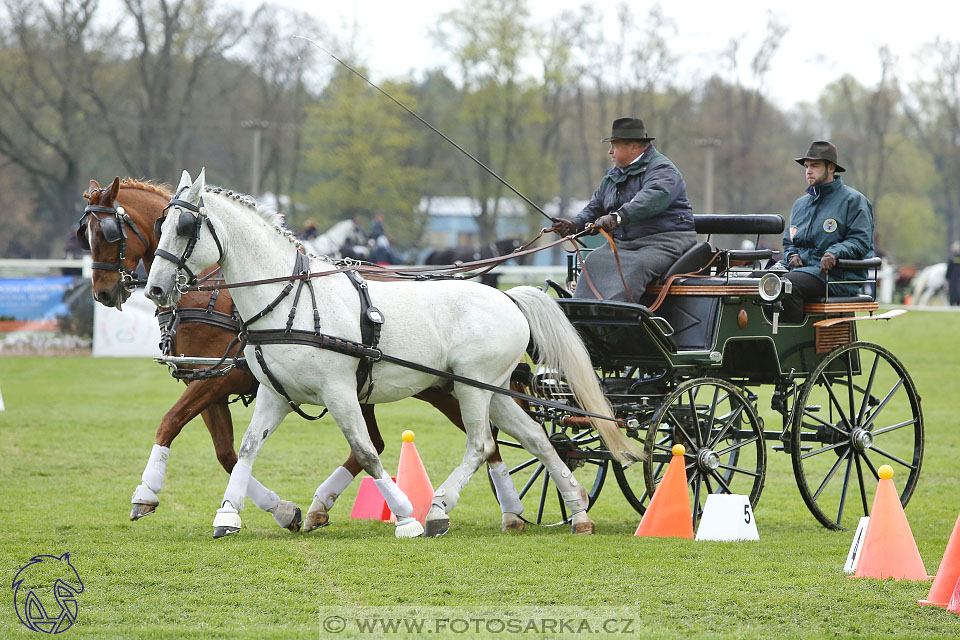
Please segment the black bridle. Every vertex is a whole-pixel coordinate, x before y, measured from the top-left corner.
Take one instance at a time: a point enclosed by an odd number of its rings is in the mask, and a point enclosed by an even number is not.
[[[91,252],[91,246],[87,232],[89,227],[89,217],[92,216],[98,220],[104,240],[110,244],[119,243],[118,261],[114,263],[104,262],[92,262],[92,269],[111,271],[116,271],[121,274],[123,286],[128,290],[145,283],[139,277],[136,271],[125,268],[124,263],[126,252],[126,231],[124,225],[129,226],[139,238],[147,251],[150,245],[131,217],[127,214],[123,208],[114,202],[113,206],[87,205],[78,221],[76,235],[80,248]]]
[[[182,293],[186,287],[197,282],[197,277],[186,265],[199,239],[200,233],[205,222],[217,246],[219,254],[218,263],[223,260],[223,247],[213,225],[206,212],[202,197],[196,205],[180,199],[178,193],[170,201],[164,211],[172,207],[177,210],[178,217],[176,231],[178,236],[188,238],[187,244],[182,255],[178,257],[158,247],[155,251],[155,255],[175,264],[177,271],[176,286]],[[159,241],[162,226],[167,216],[166,214],[155,221],[155,233]]]

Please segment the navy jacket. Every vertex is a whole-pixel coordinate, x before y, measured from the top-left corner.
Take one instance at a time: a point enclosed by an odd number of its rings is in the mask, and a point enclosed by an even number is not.
[[[624,169],[613,167],[605,174],[598,189],[589,203],[573,220],[577,225],[578,230],[583,230],[586,224],[606,214],[619,211],[622,218],[621,224],[614,230],[613,237],[620,240],[630,240],[667,231],[691,231],[695,229],[692,208],[687,198],[685,184],[682,176],[672,162],[651,145],[638,160]]]
[[[820,260],[827,251],[839,259],[862,259],[874,256],[873,235],[874,230],[873,207],[869,200],[855,189],[845,186],[840,177],[836,176],[833,182],[810,187],[807,194],[796,200],[792,208],[788,227],[783,237],[784,260],[788,261],[791,254],[798,254],[804,265],[795,270],[807,272],[826,282],[826,278],[819,271]],[[829,273],[830,282],[841,280],[865,280],[866,270],[845,270],[834,268]],[[829,296],[849,296],[857,294],[860,284],[846,284],[830,285]]]

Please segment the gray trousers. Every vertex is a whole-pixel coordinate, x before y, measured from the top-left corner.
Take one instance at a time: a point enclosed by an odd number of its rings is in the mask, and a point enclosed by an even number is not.
[[[681,256],[696,243],[697,237],[695,231],[674,231],[660,233],[636,239],[616,242],[617,249],[624,278],[635,301],[639,299],[649,285],[656,282]],[[628,301],[617,267],[615,258],[608,243],[588,254],[582,269],[588,274],[593,285],[604,300]],[[585,276],[581,274],[574,294],[575,298],[598,299],[587,283]]]

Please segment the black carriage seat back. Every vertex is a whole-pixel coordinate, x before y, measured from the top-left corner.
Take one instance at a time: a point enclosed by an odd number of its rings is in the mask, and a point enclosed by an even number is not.
[[[842,304],[875,303],[875,297],[870,295],[861,293],[853,296],[831,296],[833,295],[807,299],[804,303],[823,304]],[[836,267],[846,269],[861,269],[866,270],[873,269],[877,269],[881,266],[882,260],[880,257],[872,257],[859,260],[851,259],[838,259]],[[877,278],[869,279],[869,272],[868,277],[869,281],[875,283]]]
[[[708,264],[714,253],[712,246],[707,242],[698,242],[685,252],[663,275],[658,282],[663,283],[671,276],[678,274],[685,274],[697,272]]]

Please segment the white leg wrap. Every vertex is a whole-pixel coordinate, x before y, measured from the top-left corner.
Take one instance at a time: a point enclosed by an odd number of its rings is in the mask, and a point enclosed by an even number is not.
[[[297,510],[297,505],[293,502],[282,500],[273,511],[273,516],[275,520],[281,527],[286,528],[290,526],[296,516]]]
[[[496,494],[503,513],[511,513],[519,515],[523,513],[524,508],[516,489],[509,474],[509,471],[504,463],[501,462],[496,465],[488,465],[489,473],[495,488]]]
[[[243,510],[244,503],[244,499],[252,472],[250,465],[243,461],[238,461],[234,467],[226,490],[224,494],[224,501],[229,501],[235,508],[238,513]]]
[[[432,501],[432,505],[443,509],[444,513],[449,514],[456,505],[459,500],[461,490],[470,479],[461,468],[457,467],[435,493],[434,497]]]
[[[257,507],[266,512],[273,512],[281,502],[278,495],[265,487],[251,475],[248,483],[246,492]]]
[[[323,504],[327,511],[331,509],[339,496],[353,481],[354,477],[345,467],[339,466],[318,488],[315,494],[313,505],[318,505],[318,502]]]
[[[563,465],[555,469],[550,470],[550,474],[559,490],[561,496],[571,513],[577,513],[586,510],[589,502],[585,490],[576,480],[569,468]]]
[[[159,498],[156,493],[144,484],[139,484],[132,497],[131,502],[133,504],[140,504],[159,505]]]
[[[401,519],[411,517],[413,513],[413,509],[412,504],[409,499],[399,488],[386,472],[384,472],[384,477],[379,479],[375,479],[375,484],[383,496],[392,512],[398,517],[398,524]]]
[[[168,447],[163,447],[155,444],[152,448],[150,456],[142,475],[142,481],[154,494],[159,493],[162,489],[165,473],[166,464],[170,451]]]

